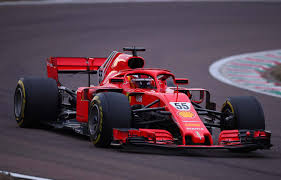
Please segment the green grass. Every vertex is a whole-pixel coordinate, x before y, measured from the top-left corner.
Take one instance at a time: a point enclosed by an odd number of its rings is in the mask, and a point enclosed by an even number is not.
[[[276,79],[277,80],[281,82],[281,64],[277,66],[276,65],[273,69],[272,67],[272,72],[271,70],[270,75]]]

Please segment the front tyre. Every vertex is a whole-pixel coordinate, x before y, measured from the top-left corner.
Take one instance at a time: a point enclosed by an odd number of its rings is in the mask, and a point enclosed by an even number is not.
[[[95,95],[90,104],[88,120],[88,127],[90,139],[93,144],[98,147],[108,147],[112,140],[113,132],[113,128],[130,128],[132,119],[131,114],[131,108],[127,97],[121,93],[109,92],[105,92],[103,93],[99,93]]]
[[[251,96],[239,96],[237,97],[229,97],[223,105],[222,110],[221,130],[247,129],[255,129],[264,130],[265,128],[265,122],[263,110],[260,103],[258,101],[255,97]]]

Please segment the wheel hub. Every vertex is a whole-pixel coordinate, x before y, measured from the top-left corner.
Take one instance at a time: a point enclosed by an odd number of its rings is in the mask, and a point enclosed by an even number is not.
[[[98,134],[97,132],[99,131],[100,117],[100,112],[98,106],[95,104],[92,109],[90,114],[89,121],[89,131],[90,135],[94,137]]]
[[[16,117],[20,117],[22,112],[23,95],[23,93],[21,89],[22,88],[17,88],[15,95],[15,101],[14,99],[15,103],[14,101],[15,104],[14,109],[15,115]]]

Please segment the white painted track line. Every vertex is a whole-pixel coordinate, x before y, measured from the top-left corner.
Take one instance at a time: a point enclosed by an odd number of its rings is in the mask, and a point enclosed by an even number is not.
[[[32,176],[22,174],[9,172],[5,171],[0,171],[0,173],[12,176],[13,177],[26,179],[31,180],[53,180],[51,179],[44,178]]]
[[[281,64],[281,50],[270,50],[272,51],[267,51],[237,55],[221,59],[212,64],[209,68],[210,74],[216,79],[227,84],[244,89],[276,97],[281,97],[281,86],[274,82],[268,80],[264,78],[261,74],[275,65]]]

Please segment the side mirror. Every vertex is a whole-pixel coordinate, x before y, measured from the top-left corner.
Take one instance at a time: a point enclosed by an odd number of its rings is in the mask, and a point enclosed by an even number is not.
[[[189,80],[185,78],[176,78],[175,80],[175,84],[182,85],[187,85],[189,82]]]
[[[124,78],[120,78],[116,77],[115,78],[111,78],[109,81],[111,82],[109,83],[118,84],[122,84],[124,82]]]
[[[201,90],[199,89],[197,90],[193,90],[189,91],[191,92],[191,101],[195,103],[199,104],[203,102],[205,98],[205,90],[201,89]]]

